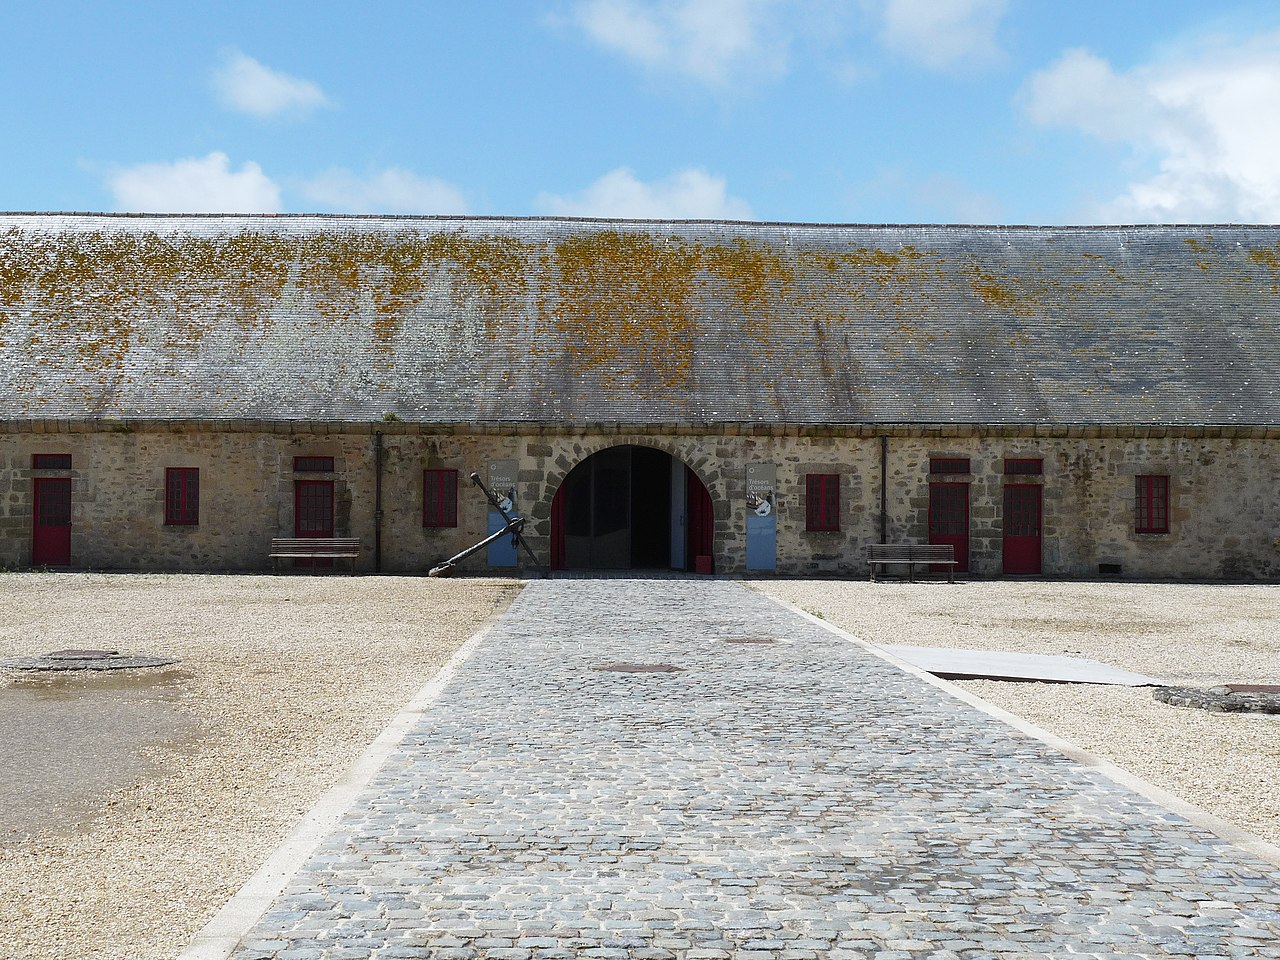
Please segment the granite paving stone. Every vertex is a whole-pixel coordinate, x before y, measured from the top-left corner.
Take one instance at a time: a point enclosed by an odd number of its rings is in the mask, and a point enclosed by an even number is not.
[[[440,960],[723,960],[1087,957],[1280,957],[1280,871],[1226,841],[731,580],[571,580],[532,582],[490,632],[233,956],[238,960],[431,957]],[[606,664],[674,665],[680,672],[618,672],[595,669]]]

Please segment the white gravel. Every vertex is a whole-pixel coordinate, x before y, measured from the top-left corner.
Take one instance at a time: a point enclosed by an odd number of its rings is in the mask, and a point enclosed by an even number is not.
[[[1280,587],[1269,585],[1210,585],[1012,581],[918,584],[818,581],[756,582],[761,591],[799,606],[869,642],[1085,656],[1177,685],[1208,686],[1226,681],[1280,683]],[[1280,844],[1280,791],[1275,790],[1280,764],[1280,716],[1211,713],[1157,702],[1148,688],[974,680],[955,682],[961,687],[1270,842]]]
[[[7,958],[128,958],[138,960],[173,957],[258,867],[304,813],[464,640],[508,605],[520,588],[516,581],[378,577],[35,574],[4,574],[0,576],[0,656],[36,654],[67,647],[97,647],[177,656],[182,662],[152,720],[127,746],[151,762],[106,793],[66,786],[75,815],[27,839],[9,840],[0,852],[0,956]],[[32,688],[31,676],[0,670],[0,708],[20,711]],[[92,697],[95,682],[118,687],[118,678],[105,674],[74,677],[80,698]],[[58,731],[38,729],[31,736],[48,739],[54,752]],[[48,679],[50,697],[69,681]],[[5,697],[5,687],[24,689],[23,697]]]

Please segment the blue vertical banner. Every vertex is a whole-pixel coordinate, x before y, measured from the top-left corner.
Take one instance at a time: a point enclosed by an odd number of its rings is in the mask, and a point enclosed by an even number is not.
[[[776,572],[776,465],[772,463],[754,463],[746,466],[746,570]]]
[[[488,486],[510,516],[517,516],[516,492],[518,469],[518,463],[515,459],[489,462],[487,481]],[[490,567],[513,567],[518,565],[517,549],[511,537],[503,537],[487,547],[487,561]],[[502,529],[507,522],[502,513],[490,506],[488,517],[488,531],[491,535]]]

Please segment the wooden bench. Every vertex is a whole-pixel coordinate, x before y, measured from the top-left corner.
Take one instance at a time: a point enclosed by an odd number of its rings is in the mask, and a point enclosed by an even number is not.
[[[354,571],[354,563],[359,553],[361,545],[359,538],[272,538],[269,557],[273,562],[273,568],[278,571],[280,559],[332,560],[345,559],[350,561],[352,574]]]
[[[876,578],[876,567],[890,565],[907,565],[908,579],[914,583],[914,569],[917,564],[943,565],[947,567],[948,582],[954,582],[953,577],[954,569],[958,562],[954,558],[953,546],[949,544],[870,544],[868,548],[868,559],[870,579],[874,582]]]

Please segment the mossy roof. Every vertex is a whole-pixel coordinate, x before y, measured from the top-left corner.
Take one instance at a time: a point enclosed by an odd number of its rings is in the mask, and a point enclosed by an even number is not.
[[[0,215],[0,419],[227,419],[445,422],[874,424],[879,423],[1280,424],[1280,227],[1232,226],[1020,227],[827,225],[543,219],[48,215]]]

